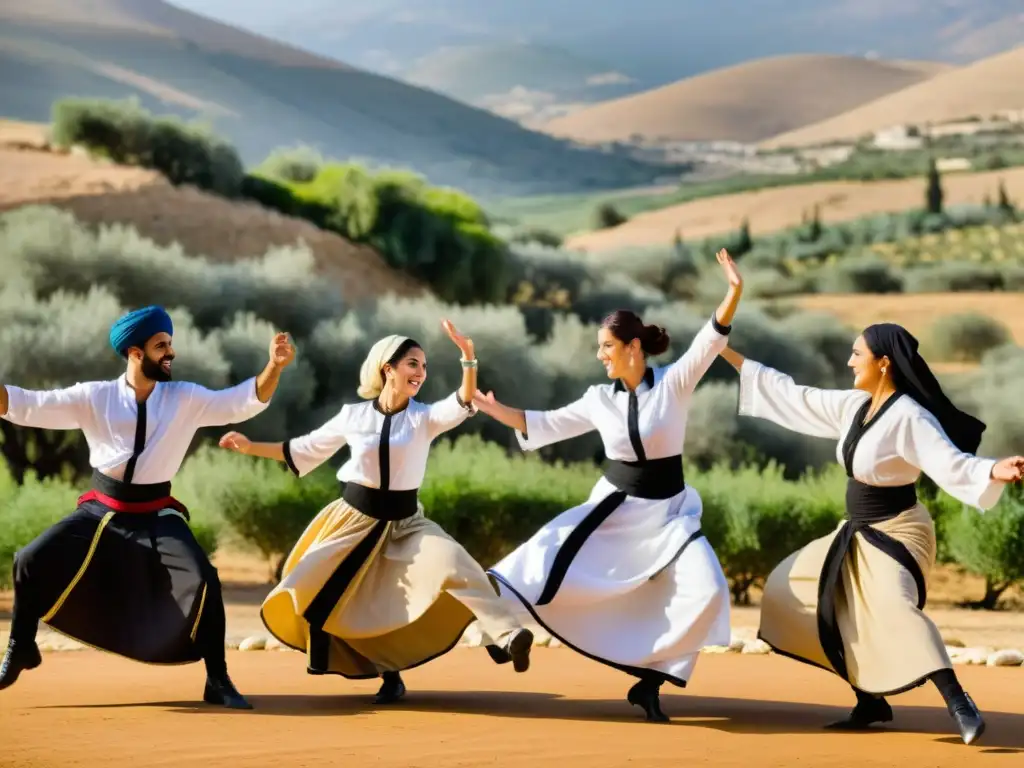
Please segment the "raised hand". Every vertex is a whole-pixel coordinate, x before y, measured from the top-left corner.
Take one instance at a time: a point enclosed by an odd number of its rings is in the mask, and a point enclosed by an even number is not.
[[[716,255],[716,259],[722,267],[728,282],[730,286],[738,287],[742,285],[742,278],[734,261],[725,248],[722,248]]]
[[[218,443],[220,447],[240,453],[247,454],[252,444],[250,440],[242,434],[236,431],[232,431],[227,433],[221,437]]]
[[[993,479],[1008,483],[1020,482],[1024,477],[1024,456],[1011,456],[1003,459],[997,462],[993,467],[991,474]]]
[[[269,349],[269,358],[272,364],[281,368],[288,366],[294,360],[295,354],[295,348],[291,341],[288,333],[283,332],[275,334],[271,341]]]
[[[442,321],[442,325],[449,337],[461,351],[463,359],[468,360],[475,359],[475,352],[473,343],[471,339],[459,333],[453,324],[450,320],[446,319]]]

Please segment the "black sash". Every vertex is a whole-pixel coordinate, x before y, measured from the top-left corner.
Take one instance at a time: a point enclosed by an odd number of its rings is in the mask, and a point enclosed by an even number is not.
[[[895,393],[880,408],[868,424],[862,423],[870,406],[870,400],[865,401],[858,412],[843,445],[844,462],[848,477],[846,496],[847,519],[836,534],[825,557],[818,584],[817,624],[820,643],[835,672],[849,682],[844,645],[836,617],[836,598],[842,587],[842,566],[858,533],[868,542],[890,556],[910,572],[916,583],[918,594],[918,608],[923,608],[927,598],[925,579],[915,559],[903,544],[887,534],[872,527],[873,524],[892,519],[917,504],[915,485],[882,487],[866,485],[853,477],[853,457],[858,443],[865,433],[901,395]]]
[[[415,515],[418,510],[417,489],[395,491],[373,488],[353,482],[349,482],[344,485],[342,497],[349,504],[363,514],[376,520],[395,521],[406,519]]]
[[[170,481],[151,484],[137,484],[116,480],[94,469],[91,478],[91,485],[96,491],[119,501],[130,503],[144,503],[170,497],[172,485]]]

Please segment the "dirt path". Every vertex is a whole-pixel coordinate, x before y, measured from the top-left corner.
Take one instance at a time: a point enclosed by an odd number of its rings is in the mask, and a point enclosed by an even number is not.
[[[820,725],[845,715],[852,695],[828,674],[779,657],[721,656],[703,658],[687,692],[665,692],[662,705],[674,721],[671,725],[646,724],[624,700],[629,678],[563,649],[537,649],[530,672],[519,676],[491,663],[484,652],[460,649],[406,675],[408,699],[393,707],[375,707],[371,701],[378,682],[306,676],[301,656],[290,652],[232,653],[229,662],[235,681],[256,706],[255,712],[229,712],[197,703],[203,679],[202,667],[149,668],[95,652],[49,654],[41,668],[25,675],[15,687],[0,693],[0,762],[7,768],[44,768],[109,765],[111,760],[141,768],[188,765],[293,766],[371,765],[380,768],[434,768],[462,766],[593,768],[632,765],[796,766],[949,766],[1018,766],[1024,752],[1024,674],[1020,670],[968,668],[960,675],[987,717],[988,730],[979,745],[964,747],[933,688],[922,688],[894,699],[896,719],[887,729],[868,734],[824,732]]]

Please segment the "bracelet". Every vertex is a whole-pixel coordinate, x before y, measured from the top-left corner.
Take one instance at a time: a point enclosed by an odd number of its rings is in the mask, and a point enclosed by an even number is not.
[[[475,358],[471,360],[462,359],[461,364],[463,368],[476,368],[478,363]]]

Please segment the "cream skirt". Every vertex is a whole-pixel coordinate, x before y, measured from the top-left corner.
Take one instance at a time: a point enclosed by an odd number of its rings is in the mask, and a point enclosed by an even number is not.
[[[921,611],[926,599],[927,577],[935,561],[936,541],[933,522],[927,510],[919,504],[890,520],[868,526],[884,536],[865,531],[855,533],[848,553],[843,561],[834,598],[834,626],[839,635],[847,673],[843,675],[853,687],[870,694],[883,695],[899,693],[920,685],[935,671],[953,668],[937,626]],[[814,541],[784,560],[768,577],[762,602],[759,637],[780,653],[840,674],[824,649],[822,629],[819,620],[819,588],[834,539],[842,533],[843,523],[833,533]]]
[[[283,644],[307,653],[308,671],[315,674],[339,674],[349,678],[367,678],[420,665],[453,649],[471,622],[478,620],[482,631],[499,644],[519,626],[498,597],[480,565],[438,525],[424,516],[422,508],[412,517],[398,521],[377,521],[340,499],[326,506],[308,526],[286,560],[281,581],[264,601],[260,615],[268,630]]]

